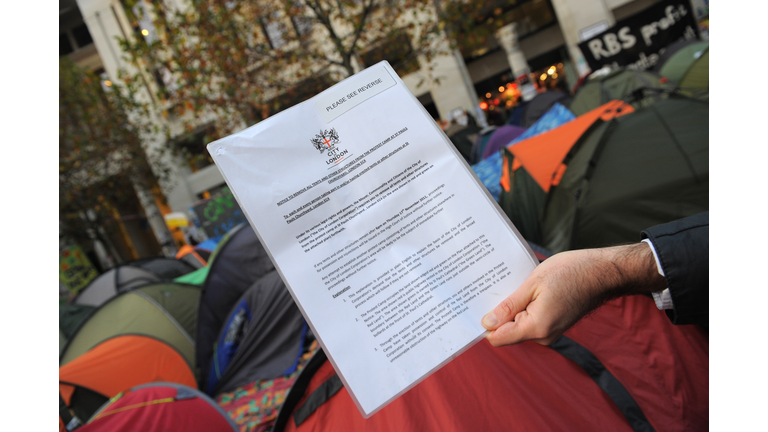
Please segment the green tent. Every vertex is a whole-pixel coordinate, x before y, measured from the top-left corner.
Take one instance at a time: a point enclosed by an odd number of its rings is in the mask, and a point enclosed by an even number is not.
[[[566,164],[567,168],[559,184],[549,194],[542,226],[544,235],[542,245],[553,252],[637,241],[641,229],[709,210],[708,166],[709,114],[708,103],[680,96],[662,100],[646,108],[601,124],[590,130],[580,139]]]
[[[59,307],[60,355],[68,339],[76,330],[79,326],[90,314],[96,307],[88,305],[64,304]]]
[[[200,297],[200,286],[168,282],[148,285],[117,295],[96,309],[71,337],[60,355],[60,366],[73,360],[101,342],[120,335],[131,334],[152,336],[169,344],[180,353],[194,370],[194,336],[196,332],[197,313]]]
[[[201,286],[205,280],[207,276],[210,269],[210,266],[207,265],[195,271],[179,277],[174,279],[174,282],[190,284]]]
[[[659,75],[650,71],[632,70],[621,67],[613,70],[605,75],[592,75],[576,92],[568,108],[574,115],[579,116],[588,112],[612,100],[622,100],[630,102],[636,108],[647,106],[659,100],[669,93],[675,90],[676,84],[667,82]]]
[[[659,70],[659,74],[677,84],[683,94],[704,99],[708,98],[709,80],[709,60],[708,41],[698,41],[686,45],[673,53],[661,66]]]
[[[708,102],[677,95],[670,96],[654,104],[627,114],[597,118],[601,109],[595,110],[545,134],[521,142],[505,151],[506,166],[502,184],[505,190],[500,201],[501,206],[524,237],[554,253],[566,250],[605,246],[619,243],[639,241],[639,232],[648,227],[708,210]]]

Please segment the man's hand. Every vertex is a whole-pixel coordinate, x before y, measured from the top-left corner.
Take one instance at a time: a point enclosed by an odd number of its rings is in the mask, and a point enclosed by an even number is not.
[[[546,345],[553,342],[580,319],[606,301],[623,295],[645,293],[663,290],[666,286],[666,281],[658,272],[650,247],[643,243],[607,248],[570,251],[557,254],[542,262],[519,288],[482,319],[482,325],[491,332],[486,337],[493,346],[508,345],[530,340]]]

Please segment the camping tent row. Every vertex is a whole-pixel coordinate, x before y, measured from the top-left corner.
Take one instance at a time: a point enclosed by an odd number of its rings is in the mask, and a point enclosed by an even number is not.
[[[100,404],[121,391],[136,385],[159,380],[172,381],[197,387],[194,377],[194,343],[191,335],[195,334],[196,316],[200,294],[200,286],[167,282],[146,285],[118,294],[91,312],[72,333],[60,354],[59,364],[60,396],[62,405],[74,411],[79,419],[86,420]],[[60,422],[60,431],[65,423]]]
[[[503,151],[500,205],[526,240],[555,253],[566,250],[605,246],[638,240],[642,229],[709,210],[708,165],[708,102],[677,95],[672,95],[638,110],[621,101],[610,102],[548,132],[507,147]]]
[[[251,392],[252,399],[248,405],[253,411],[242,415],[242,387],[258,383],[261,389],[284,395],[296,374],[317,345],[302,316],[250,226],[243,224],[224,238],[211,261],[212,266],[203,286],[169,282],[144,285],[119,293],[97,308],[77,304],[77,308],[90,308],[87,317],[74,330],[60,355],[60,430],[65,429],[67,414],[81,423],[90,418],[103,403],[130,387],[156,381],[167,381],[202,389],[212,396],[237,394],[238,405],[230,408],[240,412],[241,422],[263,421],[266,405],[277,408],[276,399],[263,401],[263,392]],[[206,366],[201,369],[196,361],[198,347],[206,346],[206,355],[200,355]],[[213,337],[203,344],[195,344],[193,336],[199,334]]]
[[[99,306],[109,299],[120,293],[142,285],[164,281],[168,281],[196,270],[196,267],[183,260],[161,257],[153,257],[134,261],[117,266],[99,275],[85,287],[71,300],[69,304]]]

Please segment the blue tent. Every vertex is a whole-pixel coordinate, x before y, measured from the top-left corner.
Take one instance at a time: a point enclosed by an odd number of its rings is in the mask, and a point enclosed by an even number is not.
[[[546,113],[535,123],[523,133],[515,139],[510,142],[507,147],[523,140],[540,134],[555,128],[565,123],[574,119],[575,117],[569,110],[559,103],[555,103],[551,109]],[[502,159],[501,152],[499,152],[472,166],[474,171],[489,191],[496,201],[500,200],[501,190],[500,182],[502,170]]]

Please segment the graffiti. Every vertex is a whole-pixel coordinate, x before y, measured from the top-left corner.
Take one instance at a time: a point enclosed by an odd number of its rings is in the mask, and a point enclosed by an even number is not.
[[[228,187],[224,189],[210,198],[194,205],[192,210],[199,220],[201,227],[209,237],[217,237],[227,233],[236,226],[247,221],[242,211]]]
[[[59,272],[59,281],[71,291],[78,291],[84,287],[99,274],[98,273],[81,249],[76,245],[71,245],[66,248],[60,253]]]

